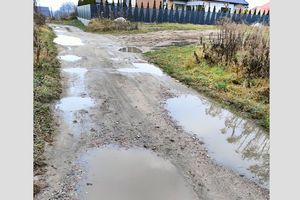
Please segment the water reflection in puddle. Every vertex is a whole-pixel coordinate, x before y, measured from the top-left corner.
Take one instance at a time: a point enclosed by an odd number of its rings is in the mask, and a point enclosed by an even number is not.
[[[70,95],[75,96],[82,96],[82,94],[85,94],[85,90],[84,81],[85,74],[88,70],[86,68],[82,68],[76,67],[78,68],[64,68],[63,71],[67,73],[71,74],[70,81],[70,86],[68,90]]]
[[[74,55],[63,55],[65,56],[60,56],[60,59],[66,61],[71,62],[75,62],[81,59],[81,57]]]
[[[132,64],[136,67],[134,68],[121,68],[117,70],[121,72],[132,73],[146,73],[153,74],[159,76],[163,76],[163,72],[157,67],[154,66],[154,65],[147,63],[134,63]]]
[[[138,53],[142,53],[142,52],[139,48],[135,47],[125,47],[118,50],[124,52]]]
[[[178,172],[177,168],[168,161],[158,157],[152,152],[140,149],[135,149],[111,148],[105,148],[92,150],[83,156],[81,160],[86,167],[87,175],[86,179],[82,181],[78,190],[82,192],[83,198],[81,199],[94,200],[102,199],[113,200],[180,200],[189,200],[194,199],[191,192],[187,187],[182,177]]]
[[[55,43],[65,46],[78,46],[83,45],[83,44],[80,38],[70,36],[62,35],[56,35],[59,36],[55,38],[54,41]]]
[[[66,98],[62,98],[58,104],[57,103],[56,108],[61,110],[64,111],[76,111],[84,109],[87,109],[93,106],[94,104],[94,103],[90,97],[64,97]]]
[[[267,188],[269,187],[269,136],[259,128],[249,121],[244,120],[221,108],[203,99],[190,95],[189,95],[168,99],[166,103],[166,108],[171,116],[173,118],[186,130],[195,134],[204,142],[209,152],[213,159],[225,166],[236,171],[241,174]]]

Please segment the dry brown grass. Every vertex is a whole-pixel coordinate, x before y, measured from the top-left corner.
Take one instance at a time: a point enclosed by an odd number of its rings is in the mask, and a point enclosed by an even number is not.
[[[226,21],[222,21],[220,27],[220,31],[217,33],[211,34],[208,40],[203,43],[203,57],[212,64],[217,64],[221,65],[226,66],[227,70],[235,71],[237,75],[249,80],[248,86],[251,87],[251,79],[260,78],[269,78],[269,66],[270,68],[269,53],[270,46],[269,37],[269,27],[265,26],[260,27],[250,26],[243,24],[237,24]]]
[[[103,19],[105,18],[99,19],[99,18],[97,19],[92,19],[88,25],[86,29],[87,31],[94,32],[106,32],[123,31],[127,31],[138,30],[138,24],[127,21],[115,21],[108,19]]]

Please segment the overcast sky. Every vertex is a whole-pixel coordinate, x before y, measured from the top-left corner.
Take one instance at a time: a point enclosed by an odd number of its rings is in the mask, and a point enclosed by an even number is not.
[[[74,2],[72,3],[77,4],[78,2],[78,0],[36,0],[38,1],[38,5],[42,6],[46,6],[51,7],[53,11],[58,10],[62,4],[62,3],[67,2]],[[249,3],[249,7],[252,8],[256,6],[260,6],[270,1],[271,0],[245,0]]]

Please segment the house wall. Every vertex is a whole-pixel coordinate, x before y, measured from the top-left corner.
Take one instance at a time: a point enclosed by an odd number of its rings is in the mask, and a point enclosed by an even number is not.
[[[185,8],[186,10],[186,6],[194,6],[195,10],[197,5],[204,5],[205,9],[206,13],[207,12],[209,7],[211,7],[211,11],[213,11],[214,6],[216,7],[216,11],[222,10],[221,9],[222,7],[226,7],[229,8],[232,13],[233,13],[235,9],[245,8],[244,7],[243,5],[236,5],[227,3],[212,1],[207,1],[193,0],[189,0],[186,4]],[[173,4],[178,5],[182,5],[183,2],[182,1],[178,1],[174,0],[176,1],[169,1],[168,5],[169,4],[171,5]]]
[[[149,7],[152,8],[153,8],[154,2],[154,0],[136,0],[138,4],[139,9],[141,6],[142,1],[143,3],[144,8],[147,8],[147,4],[149,1]],[[156,7],[158,10],[160,2],[159,0],[156,0]]]

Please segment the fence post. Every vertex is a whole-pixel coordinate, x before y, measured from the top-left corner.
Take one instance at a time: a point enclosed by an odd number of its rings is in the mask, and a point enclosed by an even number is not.
[[[262,16],[261,14],[260,21],[258,22],[263,23],[264,21],[265,15],[265,11],[263,11]]]
[[[184,19],[184,23],[189,23],[190,17],[190,10],[186,9],[186,14]]]
[[[179,21],[179,14],[178,7],[176,7],[175,10],[174,18],[174,22],[178,23]]]
[[[216,9],[215,5],[212,12],[211,21],[210,19],[210,24],[214,25],[215,23],[216,18],[215,20],[216,17]]]
[[[252,15],[251,14],[251,10],[249,10],[246,20],[247,24],[251,24]]]
[[[149,23],[150,21],[150,13],[149,2],[148,0],[146,11],[145,22]]]
[[[270,14],[270,10],[269,10],[266,17],[266,24],[269,25],[269,20]]]
[[[133,17],[134,21],[138,21],[139,16],[138,15],[138,9],[137,0],[135,5],[134,12],[134,16]]]
[[[236,22],[236,9],[235,9],[233,14],[232,17],[232,21],[235,22]]]
[[[159,23],[163,22],[163,12],[162,7],[162,3],[160,0],[159,11],[157,21]]]
[[[217,24],[222,16],[222,13],[220,9],[217,13],[216,18],[216,24]]]
[[[261,15],[261,11],[259,10],[257,15],[256,22],[259,23],[260,21]]]
[[[199,7],[197,7],[195,11],[195,18],[194,22],[195,24],[199,24],[199,15],[200,17],[199,12]]]
[[[169,22],[172,22],[170,23],[174,22],[173,11],[173,4],[172,4],[169,14]]]
[[[141,6],[139,14],[139,21],[144,22],[144,11],[143,2],[141,2]]]
[[[199,22],[200,24],[204,24],[205,22],[205,9],[203,8],[201,8],[200,13],[200,18]]]
[[[132,20],[132,5],[131,0],[129,0],[128,12],[127,10],[128,14],[127,16],[128,20]]]
[[[210,23],[210,6],[209,6],[207,14],[205,21],[205,24],[209,25]]]
[[[123,0],[122,13],[123,17],[126,18],[127,18],[127,7],[126,0]]]
[[[115,5],[114,0],[113,0],[111,6],[111,15],[113,19],[116,17]]]
[[[242,9],[240,9],[236,16],[236,23],[240,23],[241,21]]]
[[[241,13],[241,21],[242,23],[246,23],[247,11],[246,9],[243,13],[242,15]]]
[[[183,9],[181,11],[179,22],[180,23],[184,23],[184,6]]]
[[[108,3],[108,1],[106,0],[105,5],[105,17],[108,18],[110,17],[110,9]]]
[[[194,24],[195,22],[195,11],[193,6],[191,13],[190,19],[190,23]]]
[[[251,23],[255,23],[257,19],[257,16],[256,9],[255,9],[251,19]]]
[[[116,10],[116,18],[120,17],[120,4],[119,0],[117,1]]]
[[[152,12],[151,21],[152,23],[156,21],[156,0],[154,0],[153,8]]]
[[[166,3],[166,6],[164,10],[163,18],[163,22],[168,22],[168,6]]]

